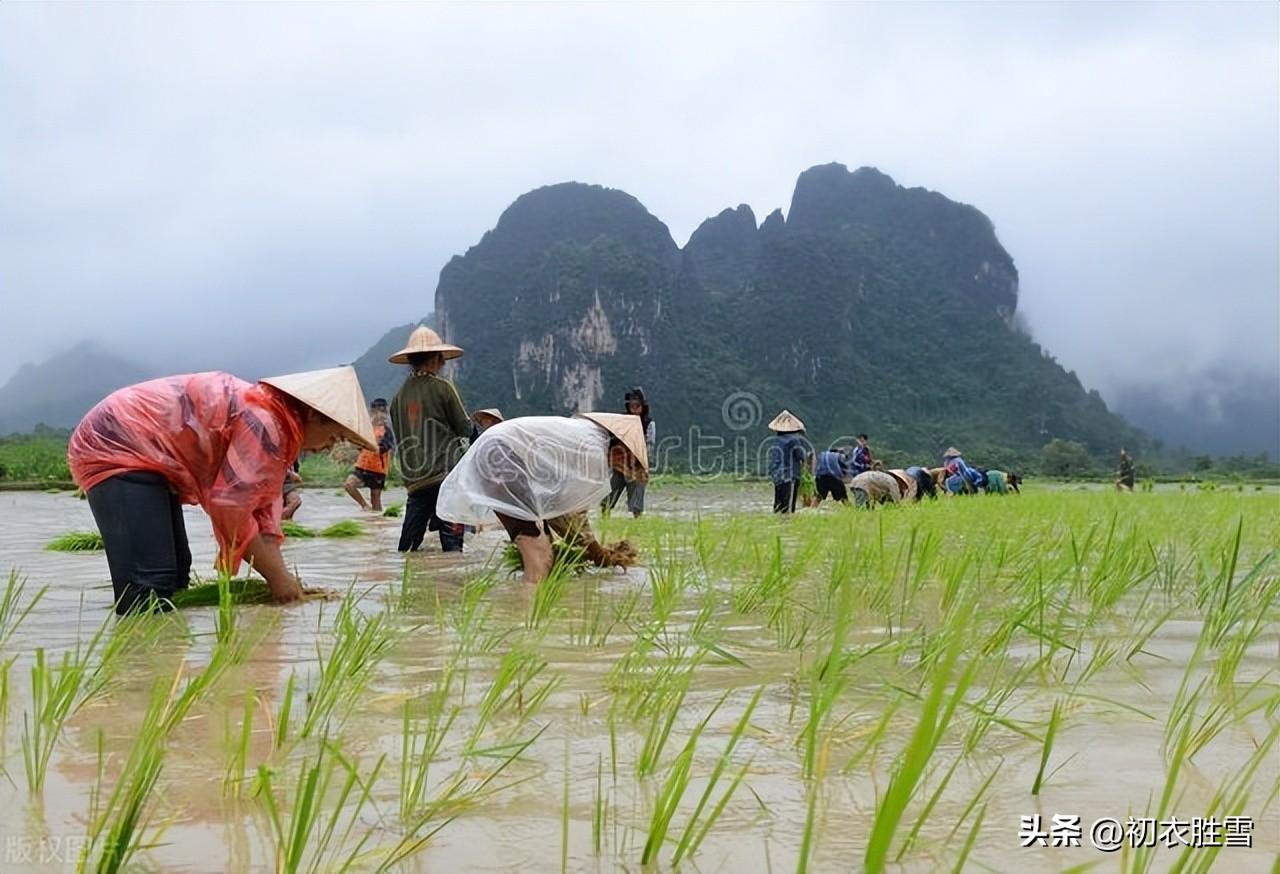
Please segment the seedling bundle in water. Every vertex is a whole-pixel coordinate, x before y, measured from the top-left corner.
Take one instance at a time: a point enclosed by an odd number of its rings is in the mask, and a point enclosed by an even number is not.
[[[316,537],[335,538],[343,538],[364,535],[364,529],[357,520],[344,520],[333,524],[318,532],[312,529],[290,520],[284,520],[281,525],[282,531],[287,538],[312,538]]]
[[[61,536],[47,544],[46,549],[52,551],[71,552],[94,551],[100,551],[104,549],[104,543],[100,534],[95,531],[72,531]]]
[[[591,564],[582,548],[557,539],[552,545],[553,567],[568,575],[584,572]],[[521,572],[523,568],[521,556],[514,543],[507,543],[503,553],[503,567],[513,574]]]

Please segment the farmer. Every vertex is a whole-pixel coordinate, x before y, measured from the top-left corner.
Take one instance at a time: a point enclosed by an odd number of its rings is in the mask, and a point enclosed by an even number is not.
[[[483,432],[493,425],[505,420],[499,408],[487,408],[476,411],[471,417],[472,425],[470,440],[473,444]]]
[[[1136,468],[1132,457],[1123,446],[1120,451],[1119,468],[1116,473],[1115,486],[1118,491],[1132,492],[1135,486],[1136,478]]]
[[[776,433],[768,448],[767,471],[774,486],[774,496],[773,513],[794,513],[802,474],[811,457],[809,448],[804,436],[804,423],[788,411],[784,409],[766,426]]]
[[[935,498],[937,493],[934,478],[928,470],[919,466],[910,466],[904,472],[916,480],[916,488],[914,498],[917,502],[924,497]]]
[[[373,432],[354,370],[345,367],[269,378],[252,385],[224,372],[210,372],[169,377],[123,388],[107,396],[87,413],[71,436],[67,455],[74,479],[85,492],[106,549],[117,613],[173,609],[168,597],[188,585],[191,559],[182,513],[182,504],[200,505],[210,516],[218,546],[218,568],[234,574],[244,558],[264,577],[276,603],[293,602],[309,592],[286,567],[280,551],[282,501],[281,482],[300,449],[323,450],[340,438],[373,447]]]
[[[855,475],[874,469],[875,461],[868,443],[869,438],[866,433],[861,433],[856,436],[856,443],[852,453],[852,471]]]
[[[443,342],[436,331],[421,325],[411,333],[407,346],[387,359],[394,364],[408,364],[411,372],[391,402],[390,417],[396,440],[397,459],[408,493],[398,552],[418,551],[428,530],[438,530],[442,551],[447,552],[462,551],[463,527],[437,517],[436,507],[440,484],[463,452],[471,429],[469,417],[454,384],[438,375],[446,361],[463,355],[463,349]]]
[[[907,479],[897,477],[885,470],[869,470],[855,475],[850,483],[850,490],[853,494],[855,507],[868,507],[882,503],[896,503],[903,500],[908,488]]]
[[[358,504],[361,509],[382,513],[381,499],[390,465],[392,451],[395,445],[395,438],[390,426],[387,401],[383,398],[376,398],[370,405],[370,416],[377,446],[375,450],[362,450],[356,460],[353,473],[347,477],[344,483],[344,489]],[[360,491],[362,487],[370,490],[370,498],[367,504]]]
[[[817,454],[814,472],[816,495],[819,502],[829,496],[842,503],[849,502],[844,481],[852,476],[852,451],[849,447],[824,451]]]
[[[627,495],[627,509],[636,519],[643,514],[646,485],[646,481],[627,480],[622,474],[614,471],[611,478],[611,490],[602,503],[601,508],[605,513],[611,512],[618,502],[624,489]],[[656,429],[650,414],[650,408],[642,388],[636,387],[624,394],[624,407],[626,414],[640,417],[642,425],[648,458],[653,458],[656,437]]]
[[[985,486],[985,477],[976,469],[967,465],[958,449],[951,447],[944,454],[943,469],[945,473],[945,486],[947,491],[952,494],[975,494]]]
[[[990,469],[983,472],[986,479],[985,490],[987,494],[997,494],[1004,495],[1011,491],[1015,493],[1019,493],[1021,479],[1016,472],[1007,472],[997,469]]]
[[[607,413],[585,413],[577,417],[521,417],[489,427],[445,479],[439,491],[438,511],[447,519],[478,526],[494,514],[518,550],[526,583],[536,584],[547,578],[553,567],[552,533],[583,549],[588,559],[599,566],[627,566],[635,562],[635,549],[624,541],[605,547],[594,539],[585,512],[609,492],[611,472],[619,472],[630,480],[645,480],[649,461],[640,417]]]

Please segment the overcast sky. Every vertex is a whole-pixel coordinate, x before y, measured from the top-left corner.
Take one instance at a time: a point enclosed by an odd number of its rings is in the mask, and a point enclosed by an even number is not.
[[[1280,5],[1260,4],[832,4],[744,5],[0,4],[0,384],[21,364],[90,338],[149,362],[210,366],[222,359],[286,371],[352,360],[385,330],[430,312],[440,267],[478,240],[516,196],[536,186],[572,179],[626,189],[668,225],[680,246],[702,219],[743,201],[763,215],[788,203],[797,174],[815,163],[874,164],[905,185],[931,188],[984,210],[1021,272],[1020,307],[1038,340],[1103,394],[1156,374],[1180,386],[1208,370],[1280,372],[1280,48]]]

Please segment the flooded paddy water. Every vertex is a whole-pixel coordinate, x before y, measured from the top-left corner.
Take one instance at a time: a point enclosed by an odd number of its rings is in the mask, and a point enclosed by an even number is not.
[[[308,489],[296,520],[311,528],[359,518],[361,537],[288,540],[285,554],[308,584],[349,592],[345,601],[237,608],[230,627],[214,607],[105,625],[110,593],[103,554],[46,552],[54,536],[94,527],[87,505],[66,494],[0,493],[0,559],[27,581],[10,610],[0,606],[0,655],[4,668],[0,870],[145,870],[664,871],[1068,871],[1275,871],[1280,852],[1280,684],[1280,502],[1274,492],[1036,492],[861,511],[829,506],[788,519],[769,514],[767,486],[703,484],[654,487],[645,518],[592,520],[609,540],[626,536],[640,547],[643,567],[565,577],[531,591],[499,565],[504,536],[496,525],[470,538],[463,556],[443,556],[434,541],[406,562],[394,550],[401,520],[363,514],[332,490]],[[210,567],[214,548],[206,518],[190,507],[186,519],[197,570]],[[1104,817],[1121,824],[1119,843],[1095,826]],[[1151,840],[1122,830],[1153,819]]]

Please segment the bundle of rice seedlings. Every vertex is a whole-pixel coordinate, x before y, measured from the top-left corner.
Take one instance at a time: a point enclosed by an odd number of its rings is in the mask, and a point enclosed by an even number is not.
[[[354,520],[344,520],[333,524],[321,531],[319,536],[329,538],[338,538],[358,536],[363,534],[364,530],[360,523]]]
[[[217,607],[219,603],[219,590],[217,579],[200,582],[187,588],[176,591],[170,599],[177,609],[197,607]],[[236,578],[229,581],[229,585],[233,602],[240,604],[270,603],[272,599],[269,587],[264,580],[249,578]]]
[[[104,549],[104,545],[101,535],[95,531],[73,531],[60,536],[46,545],[46,550],[67,552],[90,551],[100,551]]]
[[[553,561],[555,568],[563,567],[566,573],[580,573],[586,570],[591,564],[583,550],[579,547],[570,544],[563,540],[555,540],[552,545]],[[524,569],[519,552],[514,543],[508,543],[504,550],[502,564],[512,574],[519,573]]]
[[[301,538],[309,538],[317,536],[315,531],[302,525],[290,520],[285,520],[281,522],[282,531],[286,537]]]
[[[385,508],[382,514],[384,517],[391,518],[398,518],[401,516],[403,508],[403,504],[396,503]]]

